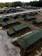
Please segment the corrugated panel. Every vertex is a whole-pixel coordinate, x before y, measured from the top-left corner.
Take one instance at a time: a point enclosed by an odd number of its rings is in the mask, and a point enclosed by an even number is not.
[[[0,18],[0,22],[4,19]]]
[[[28,27],[28,25],[26,24],[22,24],[12,27],[16,30],[14,31],[18,31],[24,28]]]
[[[42,22],[42,19],[39,19],[35,21],[39,23],[40,22]]]
[[[7,32],[8,32],[9,35],[13,34],[15,31],[11,28],[9,28]]]
[[[17,40],[18,44],[23,48],[27,48],[28,47],[34,43],[41,38],[42,38],[42,30],[37,30],[39,31],[34,31],[28,35],[26,35],[26,36],[22,38]]]
[[[28,18],[26,19],[31,19],[35,17],[31,16],[27,16],[29,15],[25,16]]]
[[[7,24],[8,23],[2,22],[2,26],[6,26]]]
[[[15,20],[10,20],[12,21],[7,21],[7,24],[17,23],[16,22]]]

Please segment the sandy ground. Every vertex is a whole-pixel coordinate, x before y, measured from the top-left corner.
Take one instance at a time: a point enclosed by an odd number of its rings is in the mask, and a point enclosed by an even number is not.
[[[5,31],[1,30],[0,31],[0,56],[20,56],[19,52],[20,54],[20,49],[17,47],[12,45],[8,39],[7,33]]]

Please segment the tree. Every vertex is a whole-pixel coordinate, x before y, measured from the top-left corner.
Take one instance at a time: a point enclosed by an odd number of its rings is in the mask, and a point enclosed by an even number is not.
[[[14,2],[12,3],[12,7],[22,6],[22,3],[18,1],[19,2]]]

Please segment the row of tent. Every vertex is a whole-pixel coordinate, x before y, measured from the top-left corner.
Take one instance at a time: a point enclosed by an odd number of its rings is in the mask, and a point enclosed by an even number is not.
[[[15,19],[21,18],[19,19],[23,20],[31,20],[29,21],[37,19],[33,17],[35,16],[31,16],[26,14],[27,15],[24,14],[22,15],[18,15],[14,16],[6,17],[0,18],[0,23],[4,21],[5,22],[9,21],[10,20],[12,19],[11,17],[13,17],[14,20]],[[8,23],[9,23],[10,22],[8,22]]]
[[[16,40],[15,41],[18,45],[19,46],[24,49],[25,49],[29,47],[39,40],[42,39],[42,29],[38,29],[40,30],[36,30],[28,32],[30,34],[24,35],[26,36],[21,37]],[[14,42],[14,41],[13,39],[12,42]]]
[[[30,30],[31,30],[31,27],[29,25],[25,24],[18,24],[20,25],[16,25],[11,28],[9,28],[7,32],[9,36],[15,35],[14,36],[17,34],[17,35],[21,33],[25,33],[25,31]]]
[[[38,20],[33,20],[32,23],[35,24],[42,24],[42,19],[36,19]]]
[[[12,36],[15,37],[15,35],[17,36],[19,32],[20,35],[21,31],[23,34],[26,30],[27,29],[31,31],[31,25],[26,24],[22,24],[19,22],[14,21],[14,19],[12,20],[11,18],[10,21],[7,17],[3,19],[3,21],[2,26],[7,28],[8,27],[9,27],[7,31],[7,33],[11,38]],[[41,38],[42,38],[42,30],[34,30],[36,31],[32,31],[31,33],[26,35],[21,38],[20,38],[16,41],[21,47],[26,49],[28,47],[33,44],[38,40]],[[35,22],[34,21],[38,23],[41,23],[42,21],[42,20],[38,20],[34,19],[31,21]],[[27,33],[28,32],[29,33],[29,31],[25,32]],[[13,25],[12,27],[10,26]],[[30,16],[29,15],[29,17],[30,17]],[[17,38],[18,38],[19,37],[17,37]],[[13,35],[14,35],[14,36],[13,36]]]
[[[21,47],[25,49],[33,44],[37,41],[42,38],[42,30],[34,30],[36,31],[32,31],[30,34],[26,34],[28,35],[21,37],[23,38],[20,38],[17,40],[16,41]],[[7,32],[9,36],[14,35],[15,35],[16,31],[18,33],[20,30],[24,33],[22,30],[23,29],[24,30],[26,28],[30,29],[31,31],[31,29],[30,25],[24,24],[18,24],[20,25],[16,25],[11,28],[9,28]],[[28,31],[28,33],[29,33],[29,32]],[[18,37],[17,36],[17,38],[18,38]]]
[[[16,20],[12,19],[13,18],[9,19],[8,20],[8,16],[7,18],[3,18],[3,20],[2,24],[3,28],[8,28],[9,29],[7,33],[8,33],[9,36],[15,35],[14,34],[19,32],[22,31],[26,30],[27,32],[27,28],[29,30],[32,30],[30,29],[31,27],[31,26],[27,24],[23,24],[17,21],[16,23]],[[12,26],[12,27],[11,28],[11,26]]]
[[[0,18],[0,24],[2,24],[4,26],[12,24],[14,24],[15,21],[16,23],[15,19],[18,19],[20,16],[18,18],[14,18],[13,16],[13,20],[10,16],[10,18],[6,17],[4,18]],[[23,19],[22,17],[19,19],[26,21],[32,21],[32,24],[42,24],[42,19],[37,19],[32,16],[26,16],[25,18],[25,15]]]
[[[19,7],[21,8],[17,8],[11,7],[10,8],[6,8],[1,10],[0,8],[0,14],[12,13],[21,12],[19,11],[24,11],[26,9]]]

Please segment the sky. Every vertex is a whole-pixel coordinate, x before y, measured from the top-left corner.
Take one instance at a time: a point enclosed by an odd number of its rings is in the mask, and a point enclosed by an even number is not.
[[[26,2],[35,1],[39,1],[37,0],[0,0],[0,2],[13,2],[17,1]]]

